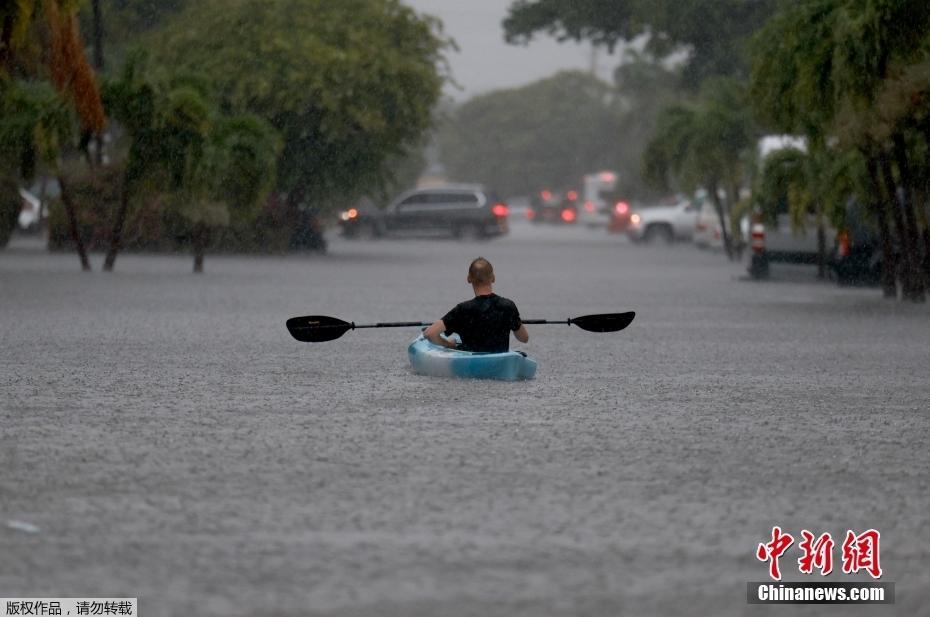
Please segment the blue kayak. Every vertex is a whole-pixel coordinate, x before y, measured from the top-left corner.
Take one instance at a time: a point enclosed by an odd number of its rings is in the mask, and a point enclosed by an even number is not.
[[[529,379],[534,377],[537,365],[536,361],[519,352],[511,351],[499,353],[479,353],[455,350],[433,344],[420,335],[408,346],[408,354],[414,373],[431,376],[482,379],[494,379],[511,381]]]

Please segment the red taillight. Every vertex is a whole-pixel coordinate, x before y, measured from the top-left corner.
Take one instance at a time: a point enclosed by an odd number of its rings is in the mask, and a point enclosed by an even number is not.
[[[589,212],[594,212],[595,206],[593,202],[591,201],[585,201],[584,206],[585,210]]]
[[[532,220],[536,217],[536,212],[532,209],[529,209],[525,210],[525,216],[527,220]]]
[[[576,214],[574,210],[569,208],[567,208],[562,210],[561,215],[562,220],[567,223],[574,222],[576,218]]]
[[[626,202],[620,201],[615,206],[615,213],[622,216],[625,215],[629,212],[629,206]]]
[[[551,200],[552,196],[552,195],[551,191],[545,189],[540,192],[540,194],[541,198],[545,201]]]
[[[353,219],[358,217],[358,210],[354,208],[350,208],[347,213],[347,217],[350,219]]]
[[[572,190],[569,190],[566,195],[567,199],[571,201],[575,201],[578,199],[578,195],[576,191]]]
[[[496,203],[492,208],[492,213],[496,216],[502,218],[507,217],[509,213],[509,209],[505,204],[501,203]]]
[[[842,230],[837,235],[837,241],[838,253],[840,257],[848,257],[850,254],[850,236],[848,230]]]

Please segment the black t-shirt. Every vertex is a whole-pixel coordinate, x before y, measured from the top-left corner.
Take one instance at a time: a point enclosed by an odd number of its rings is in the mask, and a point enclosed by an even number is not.
[[[479,296],[459,304],[446,314],[442,319],[446,328],[445,334],[457,333],[462,339],[461,349],[482,352],[503,352],[509,350],[509,332],[518,330],[522,323],[517,307],[511,300],[492,293],[487,295]]]

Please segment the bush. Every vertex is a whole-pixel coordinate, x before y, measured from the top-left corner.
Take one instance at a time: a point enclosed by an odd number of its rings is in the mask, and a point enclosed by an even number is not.
[[[0,178],[0,248],[5,247],[9,241],[11,235],[18,221],[19,213],[21,209],[21,203],[18,191],[19,187],[15,180],[8,178]]]
[[[122,247],[126,251],[173,252],[191,250],[191,222],[182,214],[180,204],[168,194],[159,191],[159,187],[167,185],[167,179],[154,177],[148,179],[137,189],[131,202],[124,227]],[[233,217],[228,226],[213,230],[211,251],[230,253],[282,253],[297,247],[293,246],[293,237],[301,222],[282,201],[272,194],[254,215]],[[109,248],[114,216],[118,209],[124,167],[115,165],[71,177],[70,185],[77,212],[78,227],[89,251],[105,251]],[[63,205],[56,199],[49,207],[49,249],[57,251],[74,250]]]

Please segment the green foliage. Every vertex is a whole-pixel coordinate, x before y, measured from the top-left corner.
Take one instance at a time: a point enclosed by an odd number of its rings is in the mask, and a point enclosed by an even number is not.
[[[837,6],[845,0],[813,0],[798,4],[774,17],[756,35],[752,43],[753,70],[750,91],[757,115],[768,129],[781,133],[805,134],[815,141],[822,140],[825,129],[834,116],[837,92],[833,74],[834,50],[832,35],[837,26]]]
[[[418,143],[430,124],[430,112],[438,98],[443,80],[438,69],[446,43],[437,33],[437,23],[416,14],[396,0],[347,0],[339,2],[320,0],[209,0],[192,4],[155,39],[160,64],[178,71],[206,75],[218,94],[221,109],[235,113],[250,112],[270,123],[283,137],[283,150],[278,162],[278,189],[301,194],[310,204],[326,207],[335,198],[358,195],[386,182],[388,160]]]
[[[17,223],[19,212],[20,214],[21,204],[18,191],[19,187],[18,183],[11,175],[0,172],[0,248],[5,247],[10,238],[11,234]]]
[[[576,188],[584,174],[614,165],[623,145],[618,143],[619,113],[609,85],[581,72],[562,72],[553,77],[517,89],[498,91],[471,99],[453,112],[450,119],[441,127],[439,138],[443,161],[451,178],[461,181],[480,181],[507,195],[532,193],[546,186],[553,188]]]
[[[646,148],[643,159],[643,176],[657,187],[666,188],[673,185],[691,191],[700,186],[710,189],[723,183],[736,187],[742,182],[746,173],[744,152],[755,146],[757,134],[744,89],[740,83],[731,79],[718,78],[706,81],[697,102],[690,104],[677,103],[666,107],[660,112],[656,131]]]
[[[691,51],[683,76],[686,84],[696,88],[704,78],[713,75],[746,75],[748,66],[744,47],[747,39],[777,8],[779,0],[615,0],[515,0],[503,24],[508,42],[528,42],[537,32],[544,32],[560,39],[586,40],[612,48],[620,41],[629,41],[641,34],[650,33],[649,50],[662,57],[683,46]]]
[[[801,192],[806,190],[809,183],[807,172],[807,154],[795,148],[785,148],[772,153],[765,159],[756,189],[753,194],[756,207],[767,223],[773,224],[780,213],[791,212],[793,221],[797,227],[800,211],[805,208],[798,202],[797,198]],[[790,203],[791,196],[795,198],[794,204]]]
[[[61,148],[71,140],[74,123],[70,107],[48,82],[6,81],[0,83],[0,165],[25,179],[30,179],[34,176],[38,163],[55,163]]]
[[[279,151],[279,137],[267,123],[252,114],[223,115],[214,105],[205,80],[194,75],[176,76],[152,66],[144,52],[131,52],[119,78],[105,82],[104,97],[111,114],[122,123],[130,141],[125,179],[131,192],[148,176],[168,180],[159,189],[166,194],[169,210],[193,225],[202,224],[212,227],[227,226],[234,220],[237,226],[246,227],[254,222],[260,202],[274,184],[275,160]]]

